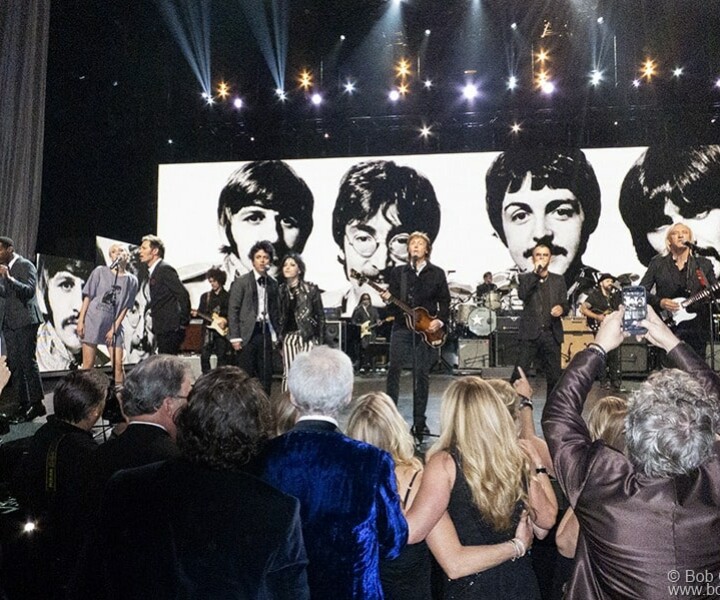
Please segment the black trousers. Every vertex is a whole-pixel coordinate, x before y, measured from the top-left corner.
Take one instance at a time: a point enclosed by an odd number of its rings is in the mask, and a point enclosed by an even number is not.
[[[206,373],[211,370],[210,358],[214,353],[217,358],[217,366],[223,366],[228,364],[231,347],[230,342],[223,336],[212,330],[206,328],[204,334],[204,342],[200,356],[202,373]]]
[[[176,355],[180,353],[180,348],[184,340],[185,334],[185,329],[179,329],[174,331],[159,333],[156,334],[157,349],[159,354],[165,354]]]
[[[533,362],[540,365],[546,377],[547,383],[547,398],[559,379],[562,373],[561,364],[561,346],[555,339],[551,331],[542,331],[537,339],[529,340],[519,340],[519,353],[517,366],[521,367],[526,374],[530,366]]]
[[[242,347],[237,356],[237,365],[252,377],[256,377],[261,383],[267,395],[270,396],[272,379],[272,359],[273,343],[269,327],[267,323],[256,322],[253,333],[249,341],[245,342]]]
[[[3,328],[3,334],[7,350],[7,365],[10,370],[13,388],[17,390],[18,403],[22,410],[37,402],[42,402],[44,395],[36,356],[37,336],[39,324],[34,324],[15,329]]]
[[[403,367],[413,368],[413,357],[415,357],[416,365],[415,371],[416,387],[413,399],[413,425],[420,429],[426,425],[426,411],[429,389],[429,374],[432,367],[438,358],[438,352],[426,344],[420,335],[415,333],[404,327],[397,327],[392,330],[389,355],[389,363],[386,387],[387,393],[397,405],[399,397],[400,378]]]

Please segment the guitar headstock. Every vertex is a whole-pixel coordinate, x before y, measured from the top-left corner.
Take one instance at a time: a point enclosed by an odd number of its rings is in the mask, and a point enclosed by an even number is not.
[[[358,272],[354,269],[350,269],[350,276],[358,281],[360,285],[364,284],[367,280],[367,276],[364,275]]]

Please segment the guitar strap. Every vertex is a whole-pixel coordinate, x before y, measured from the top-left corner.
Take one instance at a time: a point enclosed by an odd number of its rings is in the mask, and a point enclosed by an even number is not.
[[[400,296],[400,300],[407,303],[407,269],[404,267],[401,276]]]

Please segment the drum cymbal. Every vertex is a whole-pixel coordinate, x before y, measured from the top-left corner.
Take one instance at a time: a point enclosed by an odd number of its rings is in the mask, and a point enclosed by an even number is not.
[[[638,274],[630,273],[626,273],[618,276],[616,281],[623,286],[631,285],[635,282],[641,278]]]
[[[507,292],[518,287],[517,271],[504,271],[493,274],[493,282],[496,286],[496,289],[501,292]]]
[[[456,282],[448,282],[448,288],[451,295],[458,296],[469,296],[473,294],[473,290],[471,286],[462,283]]]

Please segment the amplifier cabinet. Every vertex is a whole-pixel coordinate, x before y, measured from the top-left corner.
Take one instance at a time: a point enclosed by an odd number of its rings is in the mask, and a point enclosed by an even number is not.
[[[508,366],[516,366],[519,356],[519,347],[516,331],[497,331],[495,335],[495,367]]]
[[[458,341],[458,370],[468,370],[485,368],[490,366],[490,348],[489,339],[470,339],[460,338]]]
[[[500,332],[515,332],[519,330],[520,315],[498,315],[496,321],[496,330]]]
[[[594,341],[594,335],[590,332],[577,332],[571,333],[565,332],[563,343],[561,349],[561,367],[565,369],[575,354],[587,348],[588,345]]]
[[[328,347],[339,349],[343,351],[347,351],[346,344],[346,325],[345,321],[339,320],[327,320],[325,327],[325,343]]]

